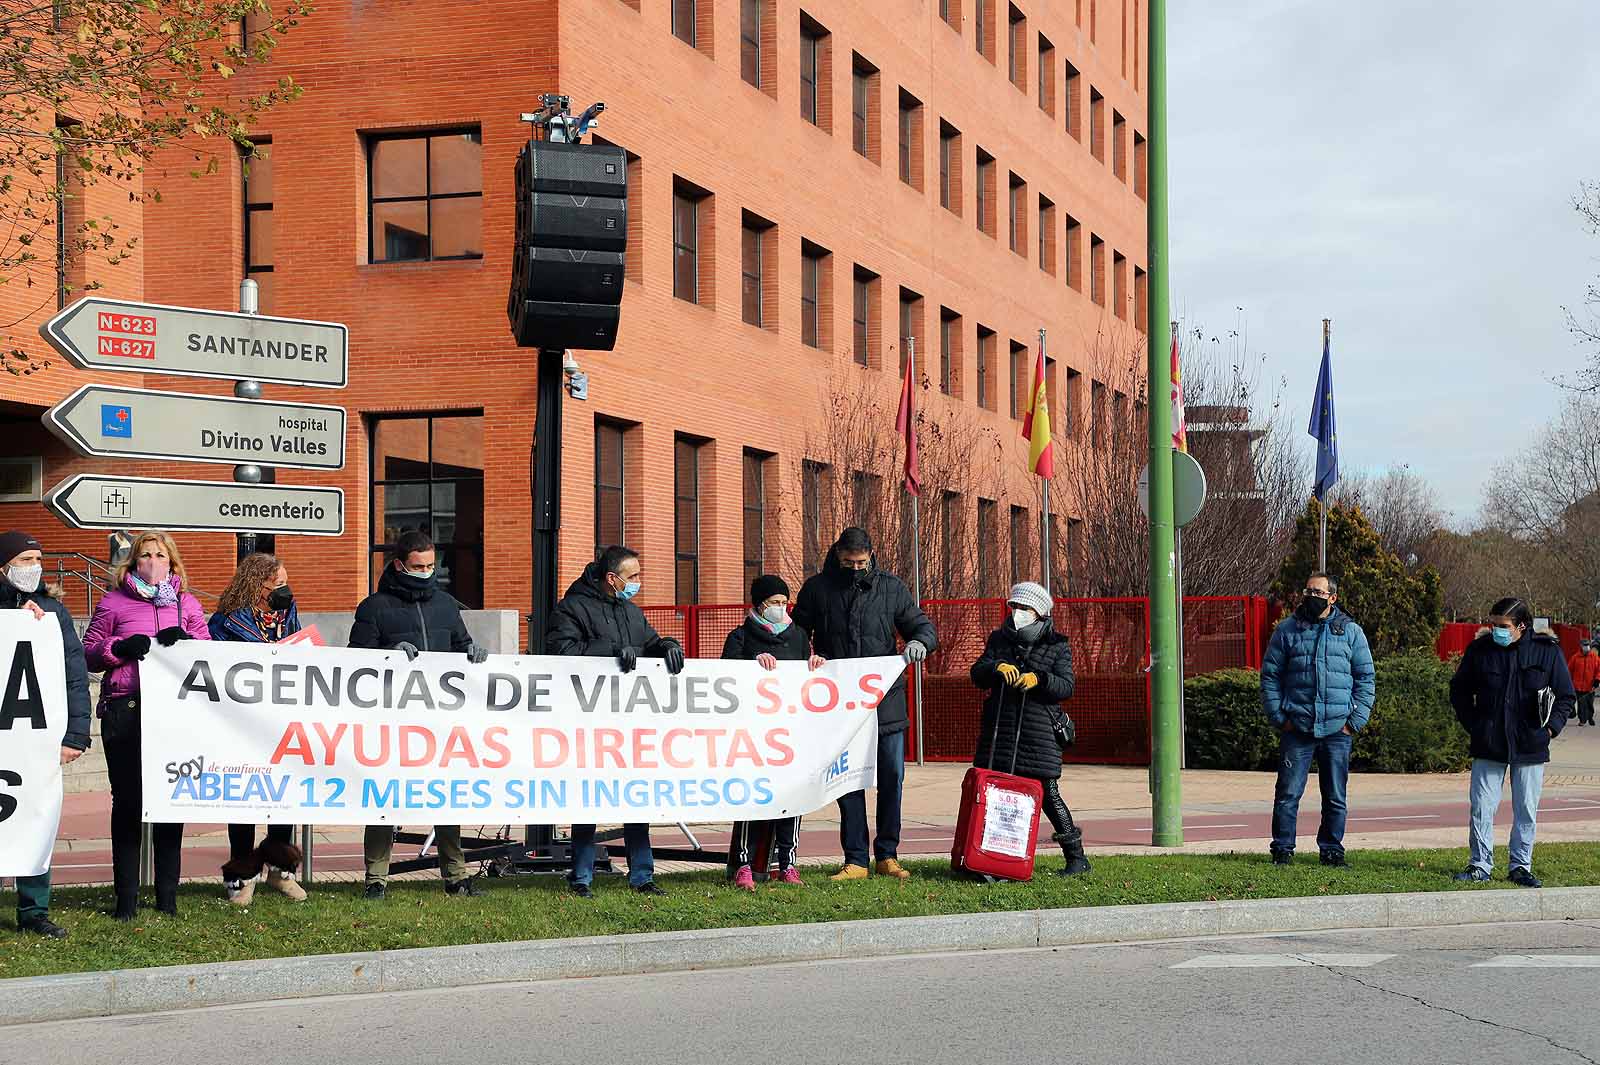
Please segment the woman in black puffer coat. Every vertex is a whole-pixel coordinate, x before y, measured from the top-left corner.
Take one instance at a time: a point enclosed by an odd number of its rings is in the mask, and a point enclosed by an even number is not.
[[[1065,717],[1060,703],[1072,696],[1075,684],[1069,639],[1052,628],[1050,616],[1054,601],[1041,585],[1027,581],[1013,587],[1007,601],[1013,615],[989,637],[983,654],[970,670],[974,685],[987,690],[974,765],[1038,779],[1043,784],[1043,809],[1053,828],[1053,839],[1062,846],[1066,864],[1061,875],[1076,875],[1091,870],[1082,845],[1082,835],[1060,793],[1061,754],[1052,723]],[[1017,714],[1022,714],[1019,738]]]

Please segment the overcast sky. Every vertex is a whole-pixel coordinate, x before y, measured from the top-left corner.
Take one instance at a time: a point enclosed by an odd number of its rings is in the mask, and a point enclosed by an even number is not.
[[[1322,317],[1332,317],[1335,391],[1342,470],[1406,463],[1436,486],[1446,507],[1464,519],[1476,511],[1488,470],[1552,415],[1562,395],[1551,379],[1583,365],[1585,355],[1566,330],[1563,307],[1580,305],[1588,278],[1600,273],[1600,239],[1586,234],[1572,205],[1580,179],[1600,179],[1600,0],[1448,0],[1181,0],[1169,4],[1173,309],[1215,333],[1232,327],[1241,306],[1254,350],[1266,353],[1271,375],[1288,375],[1288,397],[1303,428],[1317,377]]]

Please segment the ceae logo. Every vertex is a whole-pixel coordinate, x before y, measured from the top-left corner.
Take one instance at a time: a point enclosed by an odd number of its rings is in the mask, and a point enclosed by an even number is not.
[[[193,758],[182,762],[169,762],[164,766],[169,784],[174,783],[181,778],[190,777],[198,778],[204,770],[206,762],[203,756],[198,755]]]

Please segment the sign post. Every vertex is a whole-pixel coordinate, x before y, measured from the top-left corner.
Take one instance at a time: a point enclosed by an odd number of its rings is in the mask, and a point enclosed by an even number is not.
[[[344,493],[340,488],[287,485],[244,484],[219,481],[169,481],[153,478],[80,473],[57,485],[45,498],[45,505],[64,522],[76,528],[122,529],[127,528],[162,528],[181,531],[224,532],[255,531],[316,536],[339,536],[344,532]]]

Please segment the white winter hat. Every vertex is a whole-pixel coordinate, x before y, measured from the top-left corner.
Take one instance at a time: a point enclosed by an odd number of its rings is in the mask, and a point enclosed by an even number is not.
[[[1041,617],[1049,616],[1053,607],[1053,601],[1047,590],[1040,584],[1033,582],[1022,582],[1013,586],[1007,598],[1008,603],[1022,606],[1035,611]]]

